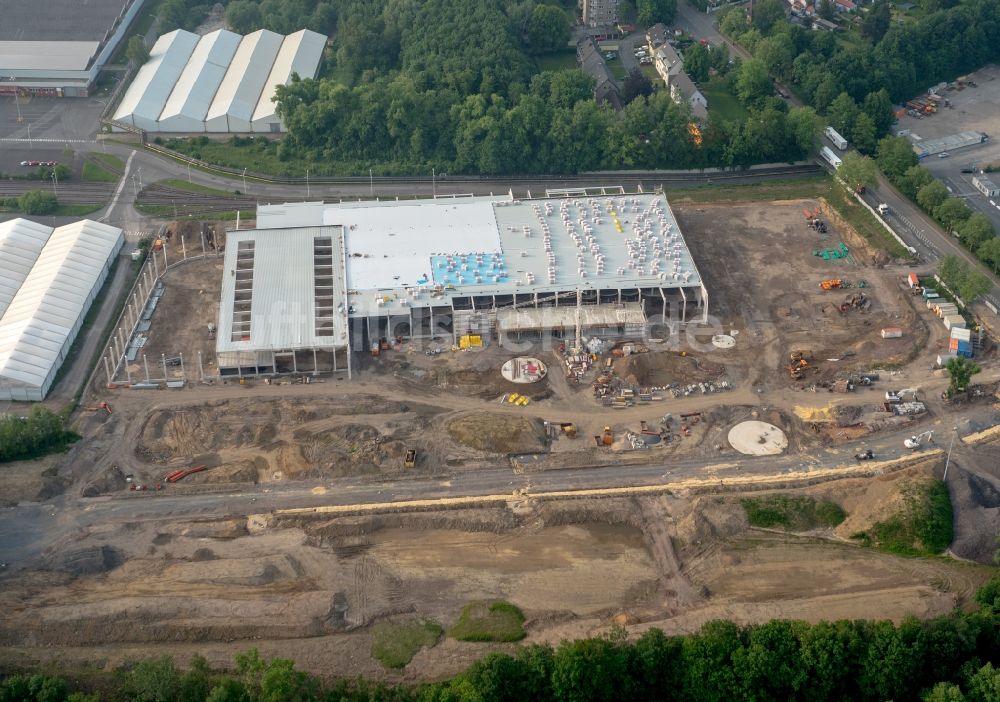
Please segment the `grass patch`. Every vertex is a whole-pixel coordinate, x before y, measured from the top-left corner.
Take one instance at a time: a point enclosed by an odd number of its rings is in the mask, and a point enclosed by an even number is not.
[[[232,197],[235,193],[203,185],[194,183],[179,179],[169,179],[158,182],[160,185],[193,193],[213,195],[223,197]]]
[[[828,500],[817,500],[811,497],[776,494],[740,500],[751,526],[767,528],[781,527],[793,531],[805,531],[821,527],[833,527],[844,521],[846,515],[839,505]]]
[[[616,58],[607,62],[608,67],[611,74],[616,80],[621,81],[627,77],[627,71],[623,63],[620,58]]]
[[[387,668],[404,668],[422,647],[432,648],[437,644],[444,630],[432,620],[422,619],[403,622],[380,622],[373,627],[371,654]]]
[[[823,197],[829,188],[831,180],[828,176],[819,175],[796,179],[769,181],[765,183],[734,184],[725,184],[719,185],[711,183],[699,186],[683,188],[665,188],[665,192],[672,204],[760,201]]]
[[[576,53],[573,49],[544,55],[536,57],[536,64],[539,72],[548,71],[572,70],[577,68]]]
[[[902,246],[896,240],[870,212],[851,197],[841,185],[832,182],[825,196],[826,200],[838,213],[849,224],[874,247],[884,250],[896,258],[910,258],[909,252]]]
[[[120,176],[104,168],[103,166],[88,161],[84,163],[82,171],[82,181],[87,182],[116,182],[120,180]]]
[[[463,641],[492,642],[510,642],[522,640],[526,635],[523,626],[524,616],[520,609],[509,603],[502,601],[480,601],[470,603],[463,608],[458,622],[449,632],[450,637]]]
[[[875,524],[867,531],[852,535],[867,545],[894,553],[905,555],[934,555],[942,552],[953,542],[953,509],[947,486],[940,480],[926,480],[903,482],[900,487],[904,503],[902,508],[897,514],[886,520]]]
[[[125,164],[123,160],[113,154],[101,153],[90,153],[87,157],[102,163],[109,169],[113,171],[117,171],[123,173],[125,169]]]
[[[717,76],[712,78],[707,83],[699,88],[708,101],[709,111],[728,121],[743,121],[747,115],[747,110],[731,90],[726,79]]]

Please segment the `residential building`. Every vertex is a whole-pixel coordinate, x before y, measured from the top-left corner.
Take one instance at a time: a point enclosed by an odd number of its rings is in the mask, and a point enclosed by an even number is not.
[[[592,37],[587,37],[579,42],[577,46],[577,59],[581,69],[595,80],[594,97],[599,102],[606,102],[619,111],[622,106],[619,88],[608,68],[602,52]]]
[[[614,25],[618,20],[618,0],[580,0],[580,6],[582,19],[584,24],[591,27]]]
[[[694,84],[686,73],[682,72],[672,80],[669,86],[672,99],[679,104],[686,102],[690,106],[692,115],[697,120],[707,120],[707,100],[703,94]]]

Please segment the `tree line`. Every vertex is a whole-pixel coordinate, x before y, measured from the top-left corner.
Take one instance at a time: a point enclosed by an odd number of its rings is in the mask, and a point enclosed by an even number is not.
[[[80,438],[67,428],[64,417],[40,405],[34,405],[26,418],[10,414],[0,415],[0,463],[33,458],[64,449],[70,443]]]
[[[631,643],[620,630],[605,637],[564,642],[555,648],[535,645],[488,655],[451,680],[414,687],[384,685],[357,680],[327,684],[295,668],[291,659],[263,660],[254,649],[236,657],[235,673],[217,674],[202,657],[195,657],[186,671],[180,671],[170,658],[147,660],[117,674],[104,693],[72,692],[63,679],[41,675],[13,675],[0,683],[0,702],[98,702],[102,699],[148,702],[443,702],[622,702],[645,700],[705,702],[738,702],[755,700],[851,700],[856,702],[917,699],[934,702],[996,702],[1000,695],[1000,577],[996,577],[977,592],[978,611],[954,613],[924,622],[911,618],[900,623],[840,620],[815,624],[780,620],[746,627],[723,621],[708,622],[697,634],[671,637],[653,628]]]

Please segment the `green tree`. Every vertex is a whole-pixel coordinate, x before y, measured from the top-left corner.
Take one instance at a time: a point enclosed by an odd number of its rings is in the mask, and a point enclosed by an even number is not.
[[[981,245],[995,237],[995,230],[992,222],[989,217],[982,213],[977,212],[957,223],[957,228],[961,241],[970,250],[976,252],[978,257],[983,258],[978,252]]]
[[[570,27],[567,15],[560,7],[551,5],[537,4],[532,10],[528,24],[528,35],[530,46],[535,52],[544,53],[563,50],[567,47],[570,37]]]
[[[18,209],[29,215],[43,215],[50,214],[56,211],[58,204],[55,194],[45,191],[30,191],[21,195],[18,199]]]
[[[637,20],[640,25],[649,26],[658,23],[670,24],[674,19],[676,12],[676,4],[677,0],[636,0],[636,10]]]
[[[949,231],[958,230],[960,224],[969,219],[972,213],[966,205],[964,201],[955,197],[948,197],[945,201],[934,210],[934,217]]]
[[[651,95],[654,91],[651,81],[642,71],[637,68],[633,68],[626,77],[622,87],[621,96],[623,104],[628,104],[638,97]]]
[[[581,702],[585,700],[595,702],[613,702],[630,697],[631,680],[628,675],[628,661],[624,648],[606,639],[588,639],[561,643],[555,653],[551,678],[553,699],[562,702]]]
[[[745,105],[754,105],[772,93],[771,80],[763,63],[758,59],[750,59],[743,62],[739,70],[735,84],[736,94]]]
[[[820,129],[820,121],[814,109],[810,107],[792,108],[788,113],[787,123],[790,137],[801,154],[807,154],[811,152]]]
[[[972,376],[981,372],[981,367],[976,363],[966,358],[960,356],[951,359],[947,362],[945,367],[949,377],[948,395],[951,397],[966,390],[971,382]]]
[[[226,21],[234,31],[244,34],[250,33],[263,27],[259,4],[254,0],[233,0],[226,6]]]
[[[636,8],[634,0],[620,0],[618,7],[618,13],[619,21],[625,23],[632,23],[636,17]]]
[[[933,182],[933,176],[927,169],[918,165],[909,168],[897,181],[900,188],[908,197],[915,200],[917,194],[922,187]]]
[[[708,80],[711,66],[711,59],[709,50],[700,44],[694,44],[686,50],[684,56],[684,69],[688,74],[691,79],[697,83],[701,83]]]
[[[978,258],[991,267],[994,272],[1000,273],[1000,238],[994,236],[981,243],[975,251]],[[968,226],[968,220],[964,226]],[[962,242],[965,243],[964,237]]]
[[[940,182],[936,180],[920,188],[917,193],[916,200],[918,204],[925,212],[932,213],[948,198],[949,194],[946,187]]]
[[[140,661],[127,675],[124,686],[125,692],[129,699],[135,702],[174,702],[179,690],[181,677],[171,658],[167,656],[158,658]]]
[[[855,102],[848,93],[842,92],[833,101],[826,110],[826,114],[832,127],[841,134],[846,136],[852,134],[855,121],[858,115],[859,111]]]
[[[719,21],[720,29],[723,33],[735,39],[739,38],[750,26],[747,21],[744,9],[741,7],[732,7],[721,16]]]
[[[867,94],[861,106],[861,110],[871,118],[875,126],[878,135],[884,135],[889,129],[895,120],[895,111],[887,90],[884,88]]]
[[[995,667],[989,662],[970,676],[967,685],[967,698],[972,702],[997,702],[1000,698],[1000,668]]]
[[[877,149],[877,161],[880,168],[890,179],[895,180],[899,178],[911,168],[917,166],[918,159],[908,141],[902,138],[892,137],[884,137],[879,141]]]
[[[129,62],[136,66],[140,66],[146,63],[149,58],[149,52],[146,46],[144,37],[140,35],[134,35],[129,39],[126,49],[126,57]]]
[[[753,55],[762,61],[771,74],[783,78],[789,76],[791,69],[794,47],[791,37],[786,33],[777,33],[758,42]]]
[[[959,686],[951,683],[942,683],[937,684],[922,697],[923,702],[966,702],[966,698],[963,694]]]
[[[876,128],[874,123],[867,113],[861,111],[855,118],[851,134],[852,140],[859,151],[865,154],[874,154],[876,147]]]
[[[843,181],[844,187],[853,192],[858,185],[869,187],[873,186],[877,181],[877,169],[874,161],[869,157],[860,155],[856,152],[849,152],[843,157],[841,166],[837,169],[837,177]]]
[[[785,18],[786,14],[786,4],[780,0],[758,0],[753,5],[752,25],[759,30],[762,35],[768,35],[770,31],[777,23]]]
[[[889,0],[877,0],[862,21],[861,30],[862,34],[876,44],[880,41],[889,29],[891,21],[891,10]]]
[[[828,21],[832,21],[835,16],[835,9],[832,0],[819,0],[816,11],[821,18]]]
[[[243,685],[238,681],[229,677],[224,677],[216,683],[207,697],[205,702],[250,702],[250,699],[246,692]]]

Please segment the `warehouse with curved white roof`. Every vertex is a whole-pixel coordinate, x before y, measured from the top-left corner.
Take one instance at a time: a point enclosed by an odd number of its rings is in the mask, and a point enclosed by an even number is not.
[[[0,317],[0,399],[31,401],[44,399],[77,334],[90,306],[106,279],[108,272],[124,241],[122,229],[89,220],[79,222],[54,229],[31,224],[50,233],[30,269]]]
[[[126,92],[114,117],[116,121],[151,132],[182,133],[275,133],[284,131],[272,100],[278,86],[287,84],[295,73],[303,78],[314,78],[319,70],[327,40],[324,35],[304,30],[285,36],[263,29],[243,37],[222,29],[201,37],[181,29],[160,37],[151,52],[150,59],[140,70]]]
[[[0,318],[2,318],[7,308],[28,275],[52,232],[52,228],[21,218],[0,223]]]

